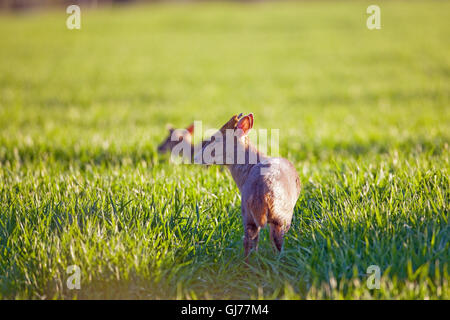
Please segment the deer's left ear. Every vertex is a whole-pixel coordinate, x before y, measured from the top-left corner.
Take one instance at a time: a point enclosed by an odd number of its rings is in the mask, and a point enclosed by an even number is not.
[[[194,124],[192,124],[187,128],[185,129],[192,135],[194,131]]]
[[[239,121],[236,126],[236,129],[238,129],[242,130],[243,134],[243,135],[247,135],[249,132],[253,127],[253,115],[251,112],[249,115],[242,117]]]

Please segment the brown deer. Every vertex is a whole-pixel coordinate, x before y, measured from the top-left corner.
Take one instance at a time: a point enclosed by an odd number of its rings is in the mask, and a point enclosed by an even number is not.
[[[253,126],[253,114],[243,116],[233,116],[219,131],[203,144],[202,151],[197,153],[194,158],[194,163],[211,164],[225,164],[228,168],[241,193],[241,210],[244,228],[244,248],[246,261],[251,250],[258,248],[259,229],[269,223],[270,229],[270,238],[276,250],[281,251],[285,233],[289,230],[295,205],[300,193],[300,179],[292,163],[285,159],[269,157],[261,153],[250,143],[248,135]]]
[[[194,146],[192,142],[192,138],[194,130],[194,124],[192,124],[185,129],[175,129],[171,126],[169,124],[167,128],[169,133],[166,139],[159,145],[157,150],[161,154],[168,152],[172,152],[176,146],[183,148],[190,149],[190,156],[185,153],[183,153],[187,160],[191,161],[192,157],[194,153]],[[183,145],[178,145],[181,143]]]

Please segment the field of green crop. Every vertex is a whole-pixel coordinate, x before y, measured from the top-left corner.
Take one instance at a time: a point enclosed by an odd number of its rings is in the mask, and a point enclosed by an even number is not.
[[[368,30],[366,24],[368,2],[299,2],[238,4],[227,3],[169,4],[91,9],[81,8],[81,30],[67,30],[65,8],[28,13],[0,13],[0,299],[180,298],[353,299],[450,299],[449,155],[450,127],[450,1],[380,1],[382,30]],[[301,178],[302,192],[295,209],[293,224],[286,238],[283,253],[274,255],[266,229],[262,233],[259,252],[251,254],[248,266],[243,260],[240,195],[228,171],[216,166],[173,165],[155,149],[166,135],[166,123],[181,127],[202,119],[204,128],[216,128],[238,112],[254,112],[256,129],[280,129],[280,153],[295,165]],[[81,268],[81,290],[69,290],[66,284],[70,264]],[[368,266],[378,265],[382,274],[379,290],[366,287]]]

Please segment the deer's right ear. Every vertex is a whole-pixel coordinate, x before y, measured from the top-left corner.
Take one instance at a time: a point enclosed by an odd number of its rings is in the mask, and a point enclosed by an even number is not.
[[[166,124],[166,128],[168,131],[172,131],[173,130],[173,126],[170,124]]]
[[[194,124],[192,124],[187,128],[185,129],[192,135],[194,131]]]
[[[243,134],[243,135],[247,135],[252,128],[253,126],[253,115],[251,112],[250,114],[241,118],[237,124],[236,127],[237,130],[242,130]]]

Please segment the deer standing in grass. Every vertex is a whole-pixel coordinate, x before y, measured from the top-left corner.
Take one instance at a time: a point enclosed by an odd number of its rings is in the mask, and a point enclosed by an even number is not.
[[[250,252],[257,249],[260,229],[268,224],[270,228],[270,237],[273,245],[279,253],[282,248],[285,233],[289,230],[295,205],[300,193],[300,179],[292,163],[283,158],[272,158],[261,153],[250,143],[248,135],[253,126],[253,114],[233,116],[209,141],[205,141],[201,151],[194,156],[194,163],[213,164],[225,164],[228,168],[241,193],[241,210],[244,228],[244,249],[246,261]]]

